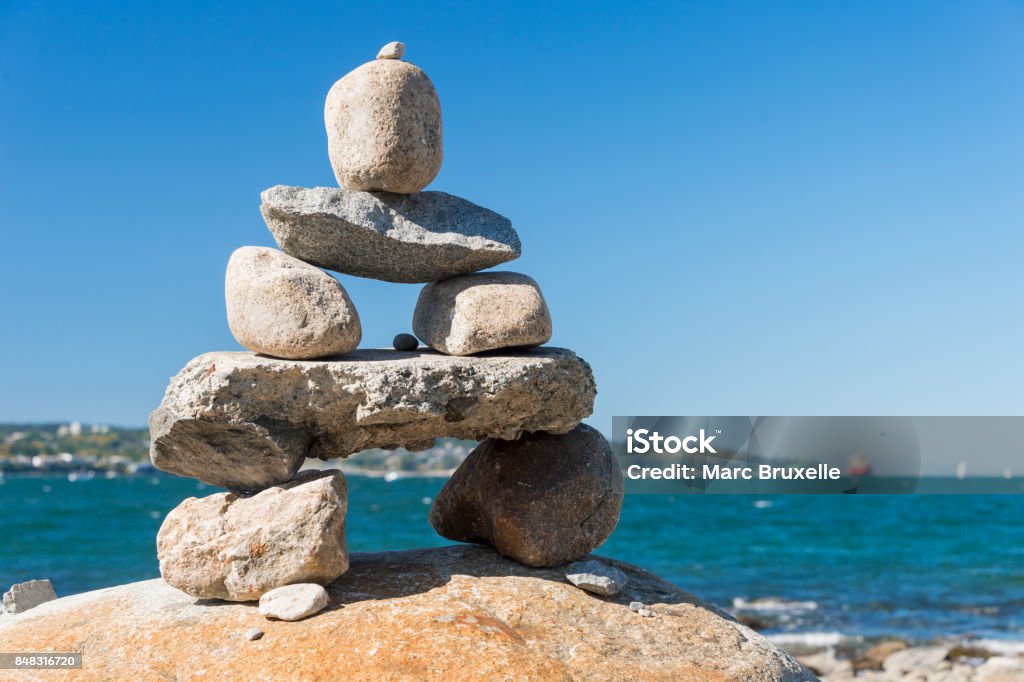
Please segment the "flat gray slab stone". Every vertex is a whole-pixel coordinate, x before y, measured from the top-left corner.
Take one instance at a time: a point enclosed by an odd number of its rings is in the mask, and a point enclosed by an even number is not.
[[[233,490],[252,492],[289,480],[307,456],[325,459],[343,457],[370,448],[427,449],[439,436],[478,440],[490,437],[511,440],[528,431],[566,434],[592,412],[596,389],[590,366],[568,349],[541,348],[468,357],[447,356],[431,351],[358,350],[338,360],[285,360],[244,352],[213,352],[196,357],[172,379],[160,406],[150,415],[151,457],[156,468]]]
[[[263,191],[261,210],[267,225],[281,249],[287,254],[317,266],[346,274],[392,282],[413,283],[431,282],[484,269],[518,258],[521,252],[520,238],[506,217],[461,198],[441,192],[421,192],[410,195],[359,191],[341,188],[307,188],[276,186]]]

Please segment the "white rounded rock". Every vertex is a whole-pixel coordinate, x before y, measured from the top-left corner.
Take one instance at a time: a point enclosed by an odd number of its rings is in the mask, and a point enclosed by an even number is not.
[[[377,59],[401,59],[405,51],[405,46],[402,42],[394,41],[383,46],[377,55]]]
[[[247,349],[275,357],[290,359],[311,359],[348,353],[357,347],[361,338],[361,325],[357,311],[340,283],[322,270],[274,249],[262,247],[241,247],[233,253],[227,267],[225,290],[229,328],[237,341]]]
[[[462,356],[503,348],[536,346],[546,343],[552,337],[552,322],[549,310],[537,282],[528,276],[511,272],[486,272],[454,277],[426,285],[421,291],[414,311],[413,328],[415,335],[426,344],[445,354]]]
[[[289,621],[296,621],[310,616],[324,609],[329,603],[328,593],[322,585],[311,583],[283,586],[269,591],[262,596],[259,601],[259,613],[268,618]]]
[[[344,188],[363,191],[381,191],[408,194],[420,191],[436,177],[443,158],[440,102],[433,84],[421,69],[392,55],[402,53],[388,45],[381,52],[382,57],[356,68],[334,84],[327,96],[324,111],[330,161],[339,185]]]

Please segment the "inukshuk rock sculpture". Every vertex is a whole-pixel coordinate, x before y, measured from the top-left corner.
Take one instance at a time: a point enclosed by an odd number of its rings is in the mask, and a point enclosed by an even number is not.
[[[344,457],[368,448],[426,449],[440,436],[482,440],[442,490],[429,515],[433,527],[448,539],[492,545],[500,553],[532,566],[553,566],[580,558],[602,543],[616,526],[623,494],[622,476],[602,435],[579,423],[591,413],[596,390],[589,365],[569,350],[541,346],[551,338],[552,319],[537,282],[522,273],[478,271],[519,257],[521,242],[508,219],[456,196],[422,190],[438,173],[442,156],[441,109],[431,80],[416,66],[400,60],[405,46],[392,42],[374,60],[350,72],[330,89],[325,110],[329,155],[340,188],[275,187],[262,192],[261,213],[281,250],[246,246],[232,254],[225,277],[229,328],[247,352],[212,352],[195,358],[171,381],[162,402],[150,417],[152,462],[162,470],[226,488],[229,492],[185,501],[167,516],[157,536],[161,573],[167,582],[195,597],[250,601],[286,584],[332,582],[349,568],[345,542],[346,484],[340,470],[298,472],[305,459]],[[356,350],[362,335],[358,313],[342,284],[319,268],[391,282],[424,283],[413,317],[413,331],[431,350]]]

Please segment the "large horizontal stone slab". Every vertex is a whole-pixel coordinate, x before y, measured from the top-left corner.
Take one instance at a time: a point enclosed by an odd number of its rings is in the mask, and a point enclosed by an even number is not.
[[[339,458],[370,448],[426,449],[440,436],[479,440],[490,437],[510,440],[529,430],[565,434],[591,413],[596,389],[590,366],[569,350],[547,347],[469,357],[447,356],[431,351],[358,350],[338,360],[297,361],[271,358],[247,352],[213,352],[195,358],[171,381],[162,403],[150,416],[152,462],[160,469],[234,490],[254,491],[287,481],[307,457]]]
[[[276,186],[263,191],[261,210],[267,225],[281,249],[288,254],[317,266],[342,273],[392,282],[415,283],[431,282],[484,269],[518,258],[521,252],[520,239],[507,218],[461,198],[441,192],[422,192],[411,195],[356,191],[342,188],[307,188]]]

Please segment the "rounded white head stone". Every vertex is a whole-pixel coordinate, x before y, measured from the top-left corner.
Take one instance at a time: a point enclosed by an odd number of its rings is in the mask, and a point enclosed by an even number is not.
[[[405,51],[405,44],[395,41],[387,44],[381,48],[377,55],[376,59],[401,59]]]

